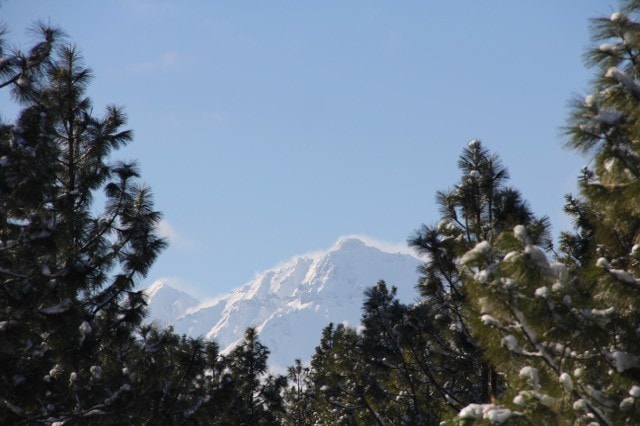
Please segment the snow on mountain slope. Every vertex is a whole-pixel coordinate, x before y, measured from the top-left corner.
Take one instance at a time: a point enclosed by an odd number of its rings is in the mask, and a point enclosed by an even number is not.
[[[156,281],[151,285],[145,288],[143,292],[147,295],[149,319],[160,322],[166,325],[170,325],[174,323],[175,319],[186,313],[188,308],[194,307],[198,305],[199,301],[185,293],[174,288],[160,281]]]
[[[409,303],[417,296],[414,287],[417,281],[417,268],[421,261],[410,255],[385,251],[370,245],[357,238],[343,238],[326,252],[294,257],[289,261],[256,276],[253,280],[225,295],[188,309],[181,315],[174,317],[173,324],[177,332],[216,340],[224,352],[229,351],[241,340],[247,327],[255,327],[259,333],[260,341],[271,350],[269,362],[274,369],[282,369],[293,364],[295,358],[301,358],[303,362],[309,361],[315,348],[319,343],[322,329],[329,323],[346,323],[355,327],[359,324],[364,291],[382,279],[390,286],[398,286],[398,296],[401,301]]]

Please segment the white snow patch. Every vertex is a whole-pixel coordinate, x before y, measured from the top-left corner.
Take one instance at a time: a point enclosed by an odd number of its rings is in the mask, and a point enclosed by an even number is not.
[[[527,234],[526,227],[522,225],[516,225],[513,229],[514,236],[524,243],[526,243],[528,239]]]
[[[505,422],[515,415],[521,415],[521,413],[513,411],[509,409],[495,406],[494,404],[480,404],[472,403],[463,408],[458,415],[460,419],[482,419],[487,420],[493,424],[501,424]]]
[[[518,394],[513,400],[514,404],[523,407],[526,405],[526,401],[523,395],[522,394]]]
[[[95,380],[100,380],[102,377],[102,370],[100,366],[91,366],[90,368],[90,372],[92,376]]]
[[[599,51],[611,54],[615,54],[619,52],[621,50],[621,46],[617,44],[612,44],[604,43],[599,46]]]
[[[503,261],[508,261],[515,260],[520,254],[520,252],[518,251],[511,251],[504,256]]]
[[[609,316],[613,315],[616,311],[615,307],[610,307],[606,309],[591,309],[590,314],[593,316]]]
[[[623,270],[617,269],[610,269],[609,272],[618,280],[626,284],[637,285],[637,281],[632,275],[627,272]]]
[[[586,96],[584,102],[586,106],[590,108],[594,106],[595,106],[597,97],[596,96],[595,94],[590,94]]]
[[[91,333],[92,332],[92,328],[90,324],[86,321],[83,321],[79,327],[79,330],[82,335],[86,335]]]
[[[640,96],[640,86],[637,81],[634,80],[626,74],[626,73],[615,67],[611,67],[605,72],[605,77],[614,79],[625,87],[629,91],[636,96]]]
[[[571,392],[574,388],[572,379],[570,375],[565,372],[566,373],[562,373],[559,377],[560,382],[567,391]]]
[[[459,417],[463,419],[478,419],[482,418],[483,413],[485,406],[484,404],[470,404],[459,411]]]
[[[489,420],[493,424],[501,424],[505,422],[511,418],[515,414],[512,410],[505,408],[493,407],[485,412],[483,416],[484,419]]]
[[[617,372],[621,373],[632,368],[640,368],[640,358],[634,355],[621,351],[615,351],[609,355],[609,358],[612,359],[616,367]]]
[[[609,267],[609,263],[607,259],[603,257],[599,257],[596,262],[596,266],[604,269],[608,269]]]
[[[66,312],[72,305],[72,301],[68,298],[63,300],[63,301],[56,305],[45,308],[40,309],[41,312],[45,314],[51,314],[49,315],[60,314]]]
[[[501,281],[505,290],[511,290],[517,288],[517,284],[513,279],[509,278],[501,278]]]
[[[524,366],[519,372],[519,376],[526,378],[531,386],[535,389],[539,389],[540,385],[539,384],[539,375],[538,370],[534,367],[528,366]]]
[[[614,169],[614,168],[617,163],[617,159],[613,158],[610,158],[605,161],[604,160],[603,166],[607,172],[611,173]]]
[[[573,409],[577,411],[582,411],[586,409],[587,407],[587,406],[586,402],[582,399],[577,399],[573,404]]]
[[[479,282],[485,284],[489,281],[490,274],[490,270],[482,270],[474,274],[474,278]]]
[[[459,260],[460,264],[465,264],[476,259],[481,256],[488,256],[491,250],[490,242],[486,241],[481,241],[483,242],[478,243],[475,247],[463,255]]]
[[[544,286],[540,287],[535,290],[535,296],[545,299],[547,299],[549,296],[549,291],[548,287]]]
[[[506,347],[509,351],[514,352],[520,352],[521,350],[515,336],[510,334],[506,336],[501,339],[501,344]]]
[[[610,19],[613,22],[619,22],[625,20],[626,20],[626,15],[623,13],[618,11],[611,14]]]
[[[56,364],[49,372],[49,376],[56,378],[62,373],[62,367],[60,364]]]
[[[525,248],[524,253],[529,255],[532,261],[540,268],[546,271],[551,271],[550,265],[546,255],[543,250],[536,246],[532,245],[527,245]]]
[[[501,325],[498,320],[497,320],[493,317],[490,315],[486,314],[481,316],[481,320],[485,325],[492,326],[500,327]]]
[[[623,399],[619,405],[619,408],[624,411],[626,411],[632,408],[635,403],[635,398],[631,397],[628,397]]]

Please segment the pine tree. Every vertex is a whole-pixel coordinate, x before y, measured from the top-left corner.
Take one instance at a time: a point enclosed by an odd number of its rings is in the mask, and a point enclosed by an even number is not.
[[[640,28],[640,1],[623,1],[623,9],[607,18],[594,19],[592,28],[594,41],[601,44],[587,54],[587,62],[597,69],[592,92],[584,99],[574,103],[567,131],[570,138],[568,146],[590,156],[590,166],[584,168],[580,177],[580,196],[567,195],[566,211],[574,220],[575,230],[561,235],[560,263],[553,263],[535,243],[523,226],[517,226],[485,249],[493,254],[491,263],[471,251],[465,259],[468,267],[490,269],[492,273],[488,280],[470,280],[467,285],[475,296],[479,310],[475,332],[493,361],[504,365],[510,386],[502,402],[506,407],[468,407],[459,414],[461,418],[487,418],[488,411],[514,421],[525,420],[550,424],[637,424],[640,420],[640,340],[638,336],[640,292],[637,245],[640,241],[640,216],[638,212],[640,165],[638,148],[640,92],[638,88],[640,41],[637,36]]]
[[[284,424],[295,425],[305,425],[310,423],[313,416],[312,405],[312,401],[313,395],[309,388],[310,384],[309,375],[310,368],[302,365],[301,359],[296,359],[293,366],[288,367],[287,372],[287,380],[291,385],[285,390],[283,395],[285,408]]]
[[[119,108],[108,107],[103,117],[93,117],[91,100],[84,95],[92,74],[84,67],[76,46],[58,44],[60,31],[41,27],[43,41],[26,53],[1,51],[0,74],[4,79],[1,86],[11,88],[13,97],[23,108],[15,124],[3,124],[0,128],[0,301],[0,331],[4,343],[0,352],[0,416],[6,423],[66,421],[70,419],[101,418],[98,422],[118,421],[121,415],[113,407],[132,390],[118,362],[123,356],[116,348],[131,346],[131,335],[143,316],[145,304],[141,293],[134,290],[138,280],[144,277],[165,243],[154,231],[161,216],[153,207],[150,189],[138,183],[139,171],[135,163],[108,163],[110,154],[131,140],[131,132],[122,129],[127,119]],[[93,199],[97,191],[103,191],[106,199],[104,210],[98,214]]]
[[[283,405],[282,392],[286,384],[286,378],[282,376],[274,376],[268,373],[268,367],[267,363],[269,352],[267,347],[260,343],[255,329],[247,328],[243,341],[230,353],[227,361],[230,371],[230,377],[232,382],[234,399],[227,414],[229,421],[245,425],[276,424],[283,413]]]
[[[468,318],[469,299],[475,297],[468,294],[465,283],[466,275],[459,267],[459,263],[465,260],[465,253],[472,249],[490,262],[492,253],[484,250],[504,231],[519,223],[525,224],[533,240],[539,243],[548,244],[548,219],[536,218],[517,190],[505,185],[509,175],[498,156],[489,152],[478,140],[472,140],[459,158],[458,167],[462,174],[460,182],[451,190],[437,193],[437,199],[442,216],[441,221],[435,226],[423,226],[409,241],[414,248],[429,259],[421,268],[422,276],[418,286],[423,298],[412,310],[416,322],[421,321],[420,339],[412,339],[421,345],[423,349],[413,349],[417,354],[428,350],[428,356],[418,360],[426,382],[436,391],[443,406],[457,410],[470,403],[488,402],[501,392],[495,365],[488,363],[484,351],[472,336],[472,326]],[[491,278],[491,268],[474,270],[476,279],[483,281]]]
[[[433,373],[426,364],[427,356],[420,333],[423,328],[419,306],[401,304],[396,295],[396,287],[388,288],[382,279],[373,287],[365,291],[362,320],[362,331],[360,335],[360,347],[370,375],[377,383],[376,389],[384,391],[375,393],[370,397],[376,401],[379,412],[385,423],[394,423],[399,421],[410,424],[434,424],[439,417],[440,399],[446,397],[424,377]],[[443,363],[441,371],[448,367]]]
[[[343,425],[366,424],[383,424],[384,420],[380,413],[378,403],[383,392],[371,371],[360,344],[358,335],[355,330],[342,324],[335,326],[329,324],[323,331],[321,341],[312,358],[309,375],[310,379],[310,390],[313,396],[312,410],[313,414],[313,422],[317,424],[339,424]]]
[[[120,411],[127,414],[126,423],[151,425],[196,424],[210,423],[225,420],[221,413],[229,406],[230,396],[224,385],[228,384],[223,373],[226,365],[219,356],[217,343],[176,335],[171,328],[161,329],[154,325],[144,325],[123,361],[122,375],[126,377],[132,390],[125,400],[119,402]]]

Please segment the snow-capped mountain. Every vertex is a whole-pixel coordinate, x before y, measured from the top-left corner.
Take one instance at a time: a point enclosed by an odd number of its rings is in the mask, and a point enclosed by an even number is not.
[[[388,252],[370,245],[357,238],[343,238],[327,251],[310,255],[297,256],[285,263],[259,274],[251,281],[225,295],[194,306],[193,299],[178,291],[170,293],[168,286],[155,283],[146,290],[150,297],[150,319],[157,319],[167,324],[173,324],[177,332],[216,340],[224,351],[229,351],[241,340],[247,327],[255,327],[259,334],[260,341],[270,349],[269,365],[277,369],[292,365],[296,357],[308,361],[319,343],[322,329],[329,323],[347,323],[354,327],[359,324],[364,291],[382,279],[390,286],[397,286],[399,299],[404,302],[411,302],[417,295],[414,287],[417,281],[417,268],[421,261],[408,254]],[[171,301],[170,294],[177,295],[176,302]],[[156,301],[162,301],[161,307],[155,307]]]
[[[158,321],[164,324],[169,325],[173,324],[176,319],[184,315],[188,309],[198,305],[199,301],[191,296],[168,285],[160,281],[158,281],[144,289],[147,297],[148,305],[148,318],[153,321]]]

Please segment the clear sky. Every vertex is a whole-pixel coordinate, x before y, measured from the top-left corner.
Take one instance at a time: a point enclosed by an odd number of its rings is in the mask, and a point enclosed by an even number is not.
[[[134,143],[114,155],[116,159],[138,159],[145,181],[153,188],[157,208],[164,213],[163,231],[172,241],[143,284],[162,279],[201,298],[218,295],[247,282],[258,272],[300,253],[329,248],[341,235],[358,234],[393,243],[403,243],[420,225],[438,222],[435,192],[452,186],[458,178],[456,159],[469,140],[476,137],[501,156],[512,177],[511,183],[522,191],[537,214],[550,216],[555,232],[570,226],[562,211],[565,193],[572,191],[584,159],[562,147],[569,100],[586,94],[592,74],[581,61],[589,42],[588,19],[615,12],[617,2],[604,0],[312,1],[176,1],[128,0],[96,1],[7,0],[0,2],[0,20],[9,28],[9,44],[29,48],[28,27],[38,19],[61,27],[81,50],[95,77],[88,91],[98,115],[108,103],[124,106],[134,133]],[[0,110],[4,119],[12,119],[12,105],[2,96]]]

